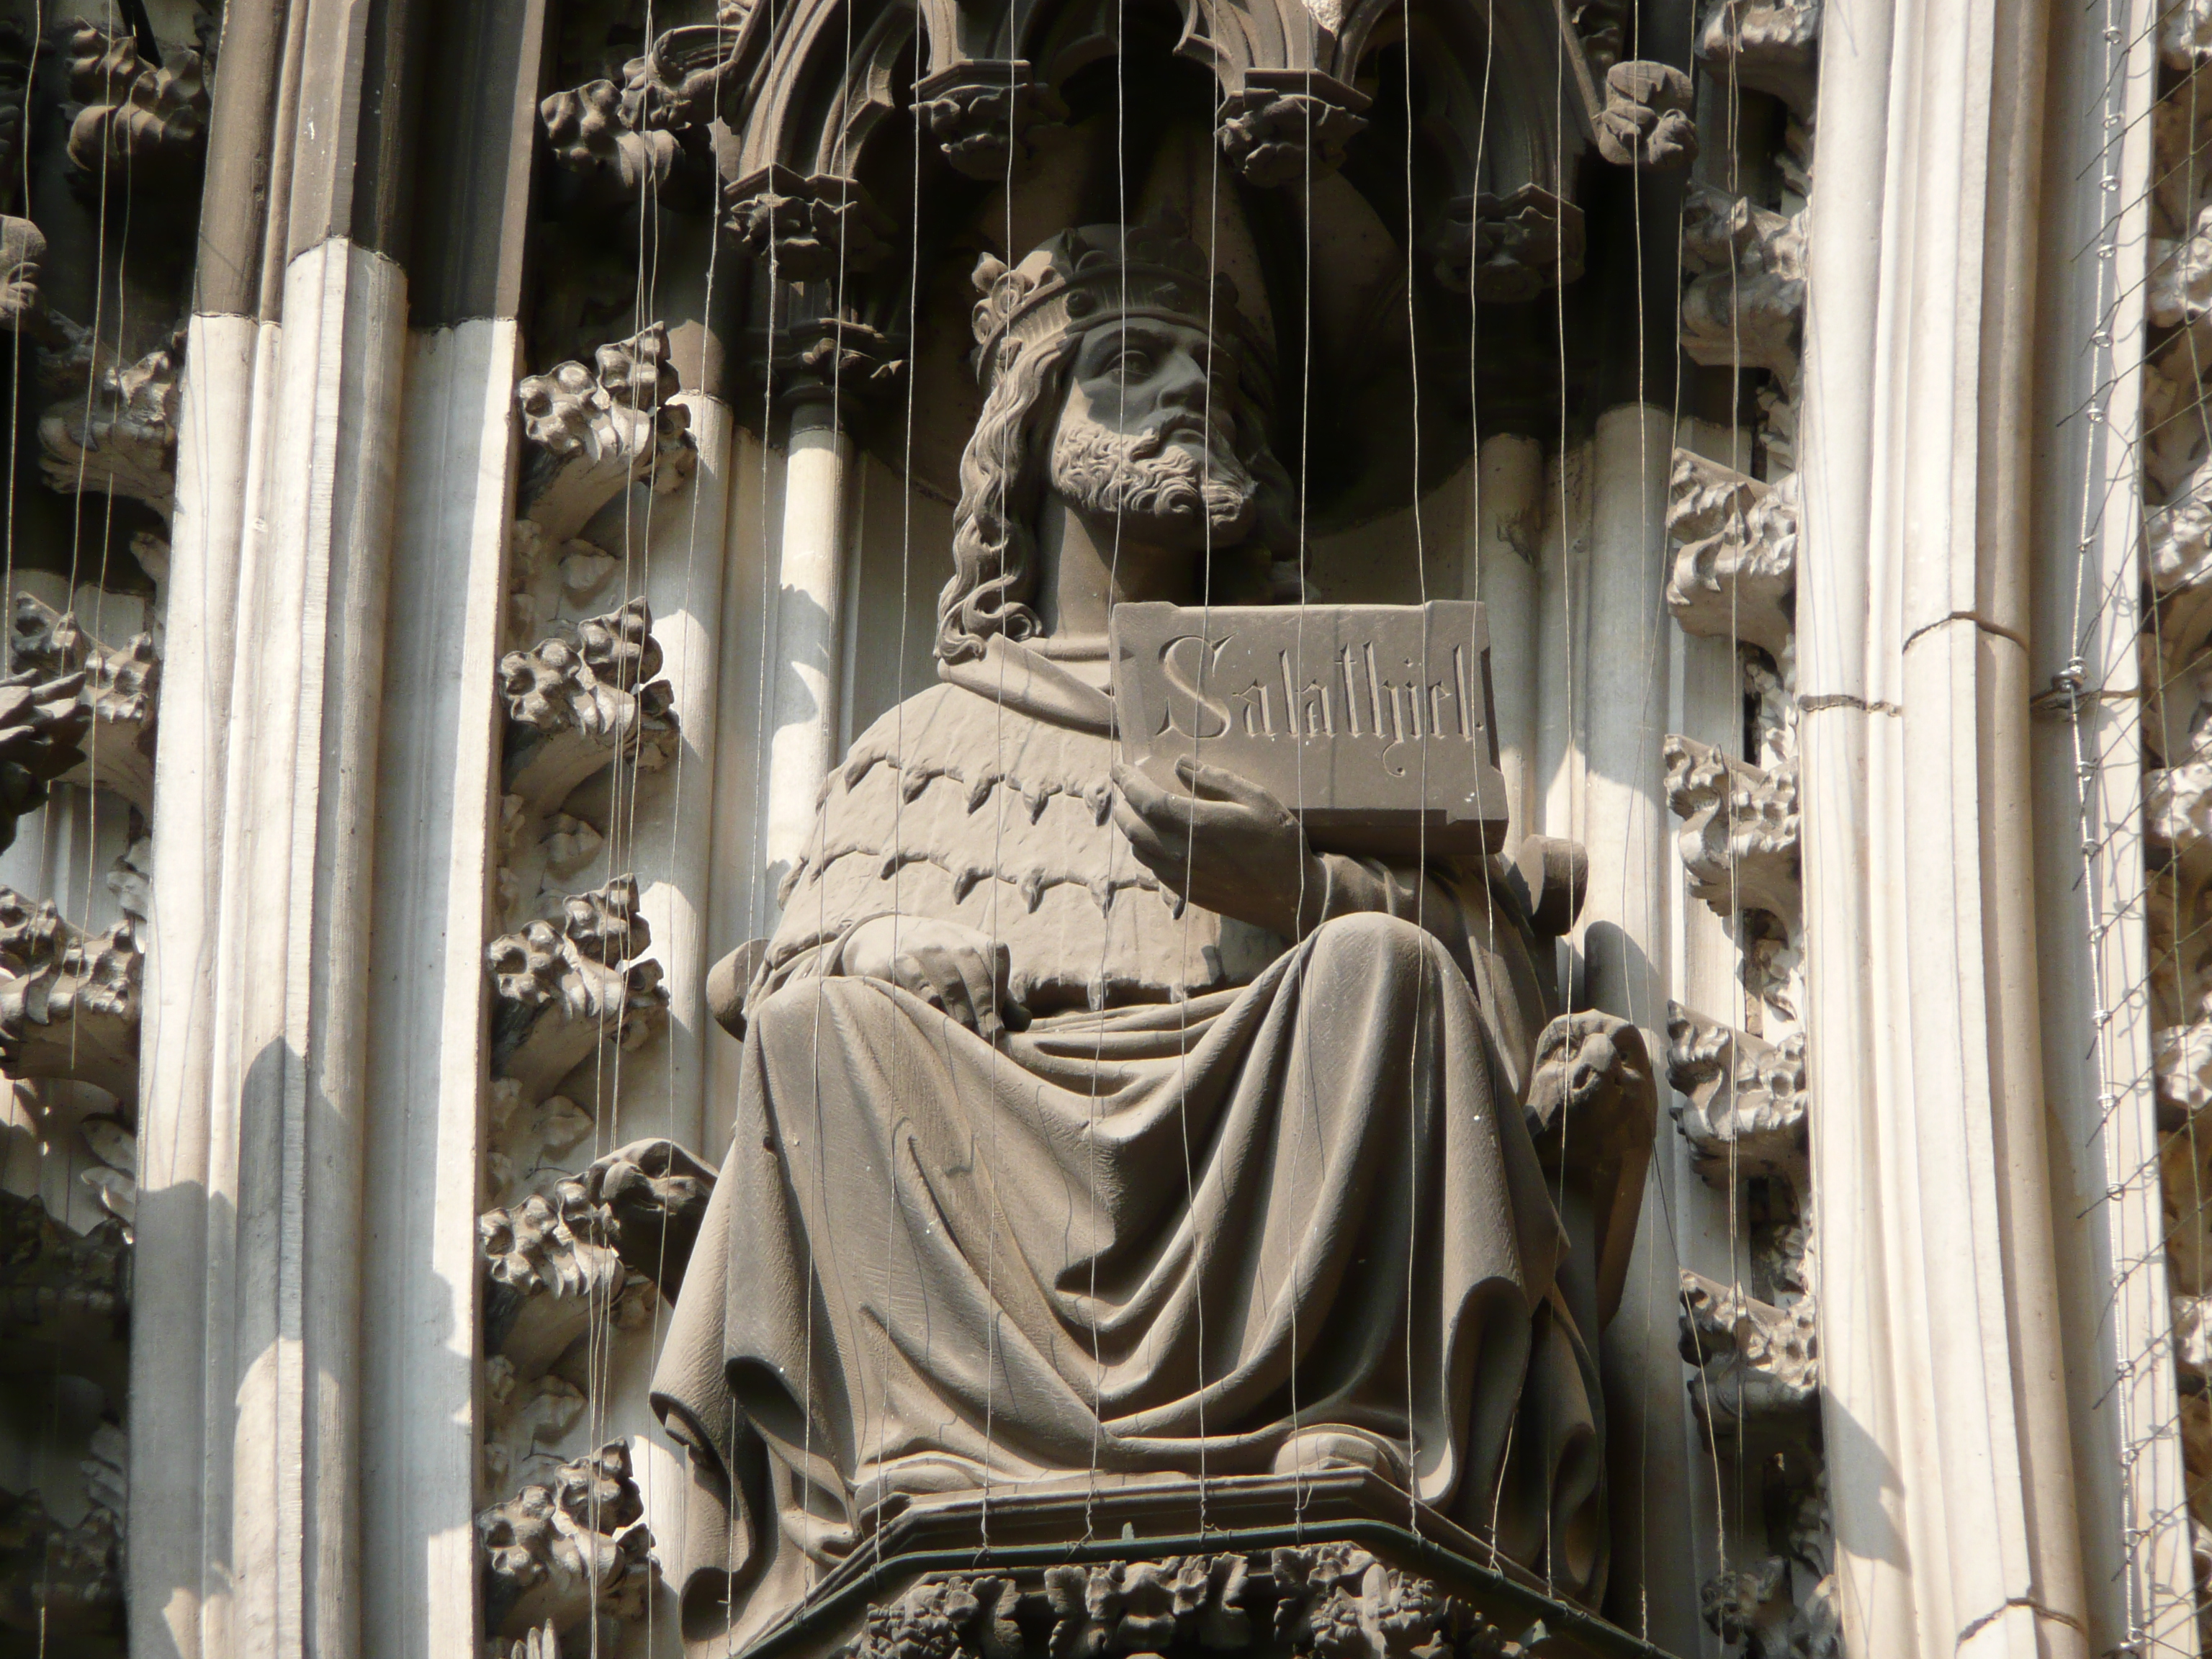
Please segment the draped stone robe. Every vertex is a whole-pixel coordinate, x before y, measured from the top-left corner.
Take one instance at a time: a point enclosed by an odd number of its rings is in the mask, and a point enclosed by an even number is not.
[[[1066,661],[999,641],[880,719],[828,782],[814,839],[787,885],[784,915],[752,990],[735,1133],[654,1378],[655,1405],[691,1455],[694,1486],[680,1573],[688,1635],[744,1641],[800,1599],[810,1579],[907,1504],[1066,1476],[1107,1482],[1263,1474],[1297,1427],[1352,1425],[1402,1449],[1416,1493],[1569,1593],[1595,1598],[1606,1561],[1598,1389],[1553,1277],[1565,1243],[1521,1115],[1528,1065],[1543,1012],[1522,921],[1479,867],[1470,880],[1328,858],[1332,908],[1356,885],[1388,908],[1331,915],[1296,945],[1165,894],[1110,819],[1111,709],[1102,659]],[[1006,944],[1029,1028],[989,1043],[901,988],[840,974],[843,944],[860,923],[887,915],[954,919]]]

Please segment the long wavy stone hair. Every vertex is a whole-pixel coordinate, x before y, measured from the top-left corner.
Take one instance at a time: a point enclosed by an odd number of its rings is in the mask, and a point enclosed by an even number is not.
[[[1030,603],[1035,580],[1036,522],[1049,475],[1049,447],[1062,404],[1068,364],[1088,330],[1070,330],[1033,350],[1023,352],[998,375],[985,401],[960,465],[961,495],[953,520],[954,573],[939,596],[937,653],[947,663],[977,659],[994,633],[1017,641],[1036,637],[1042,625]],[[1255,483],[1258,512],[1253,531],[1236,547],[1215,549],[1211,595],[1214,603],[1261,603],[1269,598],[1270,550],[1291,543],[1288,477],[1267,442],[1264,407],[1240,379],[1233,407],[1236,451]]]

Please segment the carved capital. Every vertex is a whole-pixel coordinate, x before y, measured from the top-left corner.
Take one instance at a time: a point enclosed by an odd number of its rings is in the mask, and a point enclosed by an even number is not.
[[[1667,592],[1668,607],[1685,632],[1701,636],[1731,639],[1759,646],[1780,662],[1788,651],[1794,626],[1795,564],[1798,515],[1796,474],[1772,486],[1686,450],[1674,451],[1668,489],[1667,529],[1674,554]]]
[[[507,653],[500,662],[501,694],[509,725],[504,774],[506,791],[520,798],[525,816],[550,812],[586,778],[620,760],[644,770],[658,770],[675,755],[680,737],[672,686],[656,677],[663,661],[648,603],[639,598],[609,613],[574,624],[561,623],[530,649]]]
[[[561,1638],[593,1620],[634,1620],[643,1617],[657,1573],[641,1492],[633,1477],[627,1443],[616,1441],[584,1457],[560,1465],[545,1480],[526,1485],[507,1501],[478,1514],[476,1527],[484,1553],[484,1633],[507,1638],[530,1638],[548,1627]]]
[[[1765,910],[1791,927],[1801,915],[1797,782],[1794,765],[1765,771],[1728,756],[1716,747],[1675,733],[1666,738],[1667,788],[1669,808],[1685,822],[1678,839],[1692,894],[1727,921],[1745,910]]]
[[[1607,161],[1645,171],[1670,171],[1688,166],[1698,155],[1694,92],[1688,75],[1672,65],[1644,59],[1613,64],[1606,73],[1606,104],[1595,124],[1599,151]]]
[[[161,677],[160,653],[152,635],[142,631],[119,647],[105,647],[78,625],[74,611],[58,614],[30,592],[18,592],[12,612],[9,655],[13,676],[58,683],[66,678],[82,680],[77,699],[90,721],[82,763],[61,775],[60,781],[107,787],[145,811],[151,811],[154,723]]]
[[[1686,1098],[1673,1109],[1679,1131],[1692,1149],[1694,1168],[1705,1181],[1724,1190],[1745,1176],[1780,1176],[1802,1189],[1806,1171],[1807,1094],[1803,1036],[1794,1033],[1777,1044],[1735,1030],[1670,1001],[1668,1006],[1667,1066],[1669,1084]]]
[[[1799,111],[1809,107],[1814,89],[1814,60],[1820,22],[1821,0],[1717,0],[1706,15],[1697,47],[1698,58],[1744,88],[1770,93]]]
[[[680,385],[671,364],[665,325],[657,322],[635,335],[598,347],[592,365],[572,361],[519,382],[517,396],[532,453],[520,492],[524,514],[556,543],[572,539],[598,511],[631,483],[647,483],[657,495],[672,491],[692,475],[698,459],[687,407],[673,401]]]
[[[725,228],[755,258],[786,283],[829,282],[866,274],[890,256],[896,227],[855,179],[832,174],[802,175],[781,164],[771,164],[726,185]]]
[[[143,954],[128,917],[100,934],[88,935],[62,918],[52,900],[34,902],[11,890],[0,888],[0,1072],[16,1079],[67,1078],[93,1085],[128,1103],[136,1103]]]
[[[1333,173],[1341,165],[1348,143],[1368,125],[1364,115],[1371,100],[1364,94],[1327,75],[1296,70],[1247,70],[1241,89],[1228,95],[1222,104],[1218,135],[1224,154],[1249,184],[1263,189],[1288,185]]]
[[[49,408],[38,424],[42,475],[48,487],[68,495],[88,491],[128,496],[144,501],[167,518],[173,507],[179,382],[185,357],[185,333],[177,330],[166,345],[125,367],[101,363],[99,346],[77,325],[57,316],[52,320],[64,349],[48,359],[49,380],[67,387],[81,368],[92,378],[91,395],[76,390]]]
[[[1692,186],[1685,203],[1681,244],[1685,269],[1692,274],[1680,308],[1683,349],[1702,366],[1768,369],[1785,380],[1795,375],[1804,293],[1802,231],[1799,218],[1784,216],[1706,186]]]
[[[957,64],[926,78],[915,88],[918,112],[954,169],[981,180],[1004,179],[1014,163],[1029,158],[1039,137],[1056,129],[1068,118],[1067,106],[1053,88],[1037,78],[1030,62],[1017,60],[974,60]]]
[[[1487,193],[1456,198],[1447,206],[1443,223],[1431,240],[1439,282],[1462,292],[1472,283],[1478,299],[1488,303],[1530,301],[1548,288],[1577,280],[1583,273],[1585,246],[1583,216],[1577,205],[1533,183],[1523,185],[1504,198]]]
[[[93,189],[105,167],[108,187],[144,191],[173,189],[196,167],[204,151],[210,101],[201,54],[192,47],[174,46],[157,66],[142,58],[137,40],[127,30],[112,34],[88,23],[69,25],[64,49],[72,98],[79,105],[71,119],[68,145],[69,159],[80,172],[79,189]]]
[[[833,316],[800,319],[775,331],[773,350],[763,371],[781,409],[792,412],[810,406],[834,408],[839,421],[848,425],[866,416],[871,405],[895,388],[907,365],[896,343],[881,331],[863,323]],[[763,370],[759,357],[755,358],[756,370]]]
[[[493,1075],[516,1079],[526,1098],[540,1099],[603,1042],[634,1051],[665,1021],[669,997],[657,962],[635,958],[650,943],[650,931],[637,909],[635,878],[624,874],[593,892],[566,897],[558,921],[541,920],[491,941],[486,958],[495,988],[492,1028]]]
[[[1680,1277],[1682,1358],[1701,1371],[1692,1385],[1692,1400],[1701,1415],[1712,1423],[1784,1419],[1809,1413],[1816,1407],[1819,1382],[1814,1300],[1803,1295],[1783,1308],[1758,1299],[1744,1291],[1685,1269]]]

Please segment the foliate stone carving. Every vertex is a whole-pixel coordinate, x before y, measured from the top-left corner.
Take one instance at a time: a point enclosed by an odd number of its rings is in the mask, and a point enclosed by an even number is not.
[[[1799,110],[1807,106],[1812,100],[1821,8],[1820,0],[1718,0],[1706,14],[1697,49],[1700,60],[1732,77],[1740,87],[1771,93]]]
[[[131,1103],[137,1099],[137,1045],[143,957],[132,921],[126,918],[101,933],[88,935],[62,918],[52,900],[34,902],[11,890],[0,889],[0,1072],[16,1079],[68,1078],[90,1084]]]
[[[520,1381],[534,1381],[597,1322],[611,1316],[629,1278],[607,1236],[607,1217],[578,1181],[558,1182],[549,1194],[533,1194],[512,1207],[489,1210],[478,1218],[479,1247],[489,1265],[490,1288],[485,1310],[487,1350],[507,1359]]]
[[[1531,301],[1549,287],[1574,281],[1583,274],[1585,244],[1583,216],[1579,207],[1534,184],[1526,184],[1503,198],[1488,193],[1455,199],[1446,207],[1443,224],[1433,240],[1437,278],[1446,285],[1464,292],[1472,283],[1478,299],[1488,303]]]
[[[491,1191],[504,1202],[515,1203],[531,1193],[547,1189],[552,1182],[574,1171],[554,1162],[591,1135],[595,1120],[566,1096],[556,1094],[534,1102],[524,1102],[521,1085],[513,1078],[496,1079],[490,1086],[490,1145],[485,1163]]]
[[[59,614],[29,592],[18,592],[12,612],[9,658],[15,676],[35,675],[40,681],[81,676],[79,699],[91,720],[82,764],[62,775],[60,781],[108,787],[143,811],[151,811],[153,728],[161,670],[159,650],[151,634],[140,632],[118,648],[104,646],[79,626],[74,611]]]
[[[2149,238],[2150,270],[2146,291],[2147,312],[2153,325],[2163,328],[2200,322],[2212,311],[2212,208],[2207,208],[2178,236]]]
[[[1688,75],[1673,65],[1644,59],[1612,64],[1606,75],[1606,103],[1595,124],[1599,153],[1609,162],[1647,171],[1672,170],[1688,166],[1698,155],[1693,89]]]
[[[32,1365],[51,1373],[53,1351],[94,1348],[121,1338],[127,1317],[130,1287],[130,1247],[120,1223],[107,1223],[81,1236],[53,1219],[39,1200],[0,1191],[0,1371]]]
[[[1792,1562],[1786,1557],[1769,1555],[1747,1569],[1717,1575],[1701,1587],[1701,1610],[1705,1621],[1726,1645],[1741,1644],[1747,1659],[1835,1659],[1842,1651],[1839,1613],[1832,1578],[1820,1578],[1801,1605],[1794,1596]]]
[[[896,385],[906,365],[892,338],[873,326],[840,317],[803,318],[775,331],[767,358],[766,380],[787,410],[812,401],[832,402],[847,419]]]
[[[94,179],[106,167],[107,189],[170,189],[197,164],[204,148],[210,101],[201,52],[191,47],[173,47],[158,65],[145,62],[130,32],[111,33],[79,22],[70,33],[66,50],[72,98],[81,106],[71,119],[67,153],[75,167]]]
[[[77,1466],[83,1479],[86,1496],[94,1506],[106,1510],[120,1522],[128,1518],[129,1437],[118,1425],[103,1423],[93,1431],[87,1446],[88,1455]]]
[[[1692,186],[1685,203],[1681,244],[1684,266],[1692,275],[1680,307],[1683,349],[1702,366],[1767,369],[1785,380],[1795,376],[1804,293],[1803,244],[1801,222],[1705,186]]]
[[[1690,1389],[1699,1414],[1713,1423],[1784,1418],[1811,1410],[1818,1396],[1818,1348],[1814,1298],[1806,1295],[1780,1307],[1750,1296],[1741,1285],[1729,1285],[1685,1269],[1680,1278],[1682,1358],[1700,1370]]]
[[[2212,59],[2212,0],[2171,0],[2160,9],[2156,27],[2160,61],[2169,68],[2187,72]]]
[[[1792,925],[1800,915],[1799,816],[1795,768],[1780,768],[1771,773],[1728,756],[1716,747],[1675,733],[1666,738],[1667,788],[1669,808],[1685,822],[1678,839],[1692,895],[1729,921],[1742,910],[1764,910]]]
[[[1299,70],[1246,70],[1243,88],[1226,96],[1222,104],[1218,135],[1224,155],[1249,183],[1258,188],[1276,188],[1330,174],[1342,164],[1346,146],[1367,125],[1364,113],[1370,101],[1366,95],[1326,75]]]
[[[574,538],[592,515],[632,483],[645,483],[657,494],[672,492],[692,475],[698,459],[687,407],[673,401],[680,385],[671,364],[665,325],[657,322],[635,335],[598,347],[592,364],[565,362],[545,374],[526,376],[516,388],[526,434],[534,448],[520,495],[525,514],[557,544]]]
[[[1000,1573],[928,1574],[893,1601],[868,1607],[861,1631],[835,1650],[833,1659],[1103,1659],[1183,1652],[1286,1650],[1334,1659],[1519,1659],[1540,1650],[1541,1623],[1511,1635],[1435,1582],[1382,1562],[1354,1544],[1334,1541],[1255,1552],[1073,1564]]]
[[[72,392],[49,408],[38,424],[42,472],[46,485],[63,493],[100,492],[139,499],[167,517],[173,503],[175,453],[180,379],[186,337],[180,328],[164,346],[127,366],[100,365],[95,349],[84,366],[92,377],[92,393]],[[72,374],[76,362],[73,352],[64,360]]]
[[[2142,420],[2144,471],[2151,489],[2161,498],[2170,498],[2190,487],[2194,475],[2212,449],[2212,416],[2209,416],[2197,369],[2212,364],[2186,336],[2177,339],[2144,364]]]
[[[714,175],[713,146],[708,126],[696,118],[690,105],[659,77],[649,58],[639,57],[624,64],[623,84],[603,78],[550,94],[539,103],[540,119],[555,160],[603,198],[635,204],[647,197],[670,206],[688,205]]]
[[[538,920],[490,942],[486,960],[496,988],[491,1033],[494,1076],[517,1080],[526,1098],[540,1099],[604,1042],[632,1051],[665,1021],[669,1000],[658,962],[636,959],[650,943],[649,926],[638,913],[635,878],[623,874],[593,892],[566,897],[557,920]]]
[[[1005,179],[1012,164],[1031,155],[1036,139],[1066,120],[1069,109],[1055,91],[1036,77],[1030,64],[1023,60],[980,60],[957,64],[925,79],[915,89],[919,114],[952,167],[968,176],[986,179]]]
[[[1747,741],[1754,750],[1758,765],[1770,771],[1796,767],[1798,706],[1794,689],[1794,635],[1778,661],[1748,646],[1738,650],[1739,668],[1742,677],[1747,716]]]
[[[855,179],[833,174],[802,175],[780,164],[771,164],[725,186],[726,228],[757,260],[773,270],[779,280],[793,283],[826,282],[865,274],[890,256],[896,227]]]
[[[49,785],[83,763],[82,743],[92,717],[82,702],[82,681],[74,673],[43,682],[16,676],[0,684],[0,849],[14,842],[18,819],[46,801]]]
[[[80,1121],[79,1133],[98,1164],[80,1172],[79,1178],[107,1212],[123,1224],[128,1238],[134,1226],[137,1178],[137,1146],[136,1134],[119,1117],[96,1115]]]
[[[1796,1032],[1772,1044],[1671,1002],[1668,1006],[1667,1066],[1668,1082],[1684,1098],[1673,1108],[1678,1128],[1692,1150],[1693,1164],[1703,1179],[1725,1190],[1735,1180],[1755,1176],[1784,1176],[1799,1182],[1806,1168],[1807,1092],[1803,1036]]]
[[[1627,27],[1632,9],[1631,0],[1579,0],[1567,8],[1566,15],[1594,76],[1604,76],[1617,64],[1626,45]]]
[[[548,813],[587,777],[619,760],[643,770],[659,770],[676,753],[680,733],[670,684],[655,678],[663,662],[648,603],[640,598],[611,612],[574,624],[562,623],[529,650],[510,652],[500,660],[501,692],[510,727],[505,762],[505,789],[520,798],[526,816]]]
[[[32,221],[18,216],[0,215],[0,329],[10,332],[43,330],[46,311],[41,280],[47,245],[43,233]]]
[[[37,1639],[41,1649],[52,1641],[120,1634],[124,1615],[122,1528],[116,1513],[95,1504],[73,1526],[63,1526],[48,1512],[40,1492],[19,1494],[0,1492],[0,1626]]]
[[[1733,639],[1758,646],[1780,661],[1789,649],[1793,625],[1797,517],[1796,481],[1794,473],[1772,486],[1686,450],[1677,449],[1670,472],[1667,526],[1674,556],[1666,596],[1669,609],[1685,632],[1701,636]]]
[[[503,1355],[493,1355],[484,1364],[486,1413],[482,1455],[485,1485],[495,1490],[503,1486],[518,1467],[544,1447],[556,1444],[580,1419],[588,1402],[580,1389],[560,1376],[546,1374],[529,1382],[520,1381],[514,1362]]]
[[[2160,1156],[2164,1212],[2164,1239],[2172,1287],[2175,1295],[2196,1298],[2212,1295],[2212,1135],[2185,1128],[2161,1133]]]
[[[556,1468],[546,1480],[526,1485],[507,1501],[477,1515],[476,1526],[485,1553],[483,1599],[487,1635],[538,1641],[548,1628],[557,1639],[594,1620],[631,1620],[642,1617],[657,1574],[641,1493],[633,1477],[627,1443],[617,1441]]]

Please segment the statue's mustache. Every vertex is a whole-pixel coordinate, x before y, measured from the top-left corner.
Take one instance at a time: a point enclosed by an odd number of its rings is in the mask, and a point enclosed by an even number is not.
[[[1137,434],[1120,433],[1087,418],[1063,423],[1054,444],[1052,472],[1054,486],[1065,498],[1091,510],[1117,516],[1130,514],[1183,523],[1209,522],[1217,532],[1235,533],[1248,526],[1255,510],[1255,484],[1224,428],[1193,411],[1175,411]],[[1201,454],[1176,442],[1186,434],[1198,439]]]

